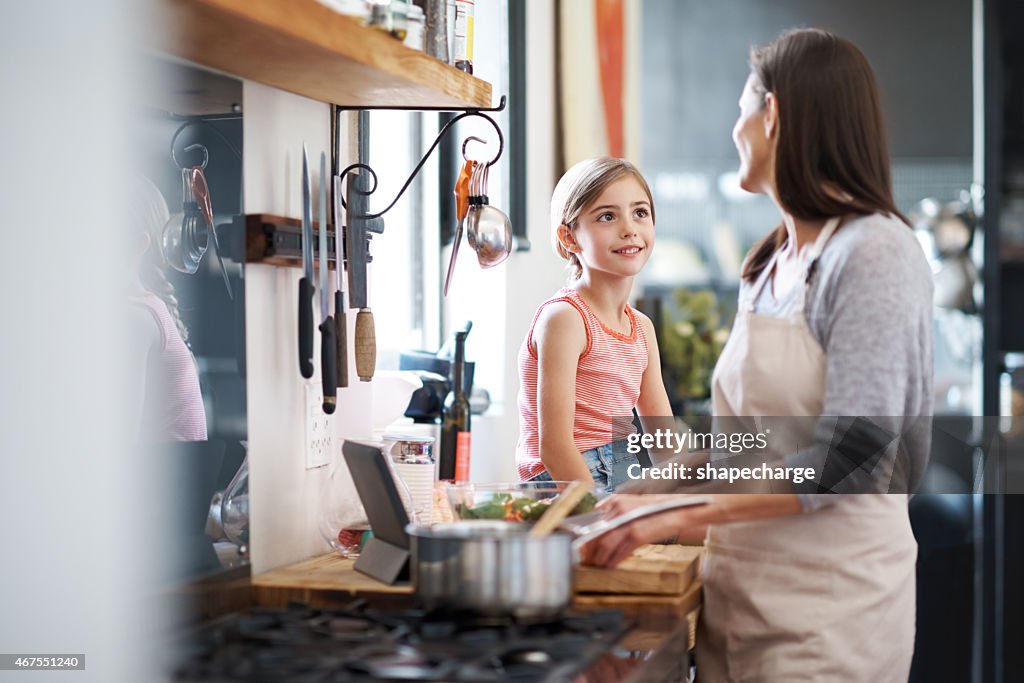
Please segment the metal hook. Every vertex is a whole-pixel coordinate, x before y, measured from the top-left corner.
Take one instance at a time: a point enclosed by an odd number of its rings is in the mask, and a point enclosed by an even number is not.
[[[381,217],[393,207],[411,184],[430,156],[444,137],[458,121],[472,116],[484,119],[495,129],[498,137],[498,151],[492,160],[478,162],[489,167],[494,165],[501,156],[504,148],[504,138],[500,126],[491,117],[478,111],[470,110],[457,115],[442,127],[429,148],[416,165],[396,196],[386,208],[379,212],[357,217],[369,220]],[[348,182],[347,176],[350,171],[364,169],[372,174],[374,181],[374,187],[366,192],[359,190],[360,194],[369,195],[376,189],[376,175],[369,166],[359,163],[354,163],[345,168],[340,174]],[[474,136],[469,136],[466,141],[473,139],[485,144],[486,141]],[[503,95],[501,107],[503,108],[505,99]],[[465,141],[463,147],[463,155],[465,158]],[[342,203],[348,209],[343,198]]]
[[[466,151],[468,143],[472,141],[476,141],[485,145],[487,144],[487,141],[479,137],[470,135],[464,141],[462,145],[462,154],[464,161],[470,161],[466,155]]]
[[[184,148],[184,151],[190,151],[194,149],[201,149],[203,154],[203,161],[201,167],[204,171],[209,161],[209,154],[208,150],[205,146],[200,143],[195,143]]]
[[[194,126],[202,126],[218,136],[224,143],[236,156],[241,162],[242,158],[241,152],[236,147],[218,128],[202,118],[191,118],[183,123],[175,132],[172,136],[170,144],[170,153],[173,161],[180,171],[183,168],[176,159],[175,148],[176,142],[181,133],[188,128]],[[197,143],[199,147],[203,149],[204,155],[203,170],[207,166],[209,155],[205,146]],[[192,149],[197,145],[192,145],[184,149],[187,151]]]
[[[209,160],[209,152],[205,145],[199,143],[195,143],[184,148],[186,152],[196,149],[202,150],[203,156],[202,168],[205,170]],[[184,168],[178,161],[176,157],[175,148],[174,144],[178,136],[177,132],[172,139],[170,148],[172,159],[176,166],[180,169]],[[183,129],[179,129],[179,133]]]

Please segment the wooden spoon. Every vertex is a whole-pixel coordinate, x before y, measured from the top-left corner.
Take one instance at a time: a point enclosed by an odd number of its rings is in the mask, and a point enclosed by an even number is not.
[[[542,515],[529,532],[530,535],[535,537],[546,536],[556,529],[561,523],[572,511],[589,491],[591,486],[583,481],[573,481],[557,498]]]

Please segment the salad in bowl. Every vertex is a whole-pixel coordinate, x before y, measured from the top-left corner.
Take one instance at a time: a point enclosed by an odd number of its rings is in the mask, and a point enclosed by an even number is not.
[[[571,483],[567,481],[544,481],[538,482],[523,481],[506,483],[480,483],[462,482],[449,484],[446,492],[454,519],[458,520],[481,519],[532,523],[536,521]],[[569,514],[572,516],[592,512],[604,493],[592,488]]]

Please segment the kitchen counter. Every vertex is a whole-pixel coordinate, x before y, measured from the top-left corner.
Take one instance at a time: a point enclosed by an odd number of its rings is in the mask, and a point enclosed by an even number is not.
[[[624,670],[610,678],[594,678],[589,674],[581,680],[658,680],[665,674],[664,680],[686,680],[681,677],[688,668],[687,654],[692,644],[701,591],[700,583],[694,578],[680,593],[659,595],[576,593],[570,609],[577,612],[611,609],[620,609],[633,625],[617,646],[634,654],[631,658],[609,657],[614,660],[628,663]],[[360,598],[382,608],[403,609],[414,604],[411,585],[386,585],[354,570],[352,561],[331,553],[264,573],[251,579],[251,597],[253,605],[264,607],[283,607],[294,601],[321,608],[340,608]],[[699,549],[674,546],[695,562]],[[654,553],[678,552],[660,547],[652,547]],[[606,664],[603,677],[610,671]],[[659,678],[651,678],[656,671]]]

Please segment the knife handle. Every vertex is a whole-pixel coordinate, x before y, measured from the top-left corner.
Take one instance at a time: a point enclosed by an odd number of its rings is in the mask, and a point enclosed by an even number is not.
[[[355,355],[357,375],[361,381],[371,381],[375,370],[376,355],[375,332],[373,316],[369,308],[359,310],[356,317],[355,330]]]
[[[323,397],[323,409],[326,414],[334,414],[336,405],[336,385],[337,379],[336,375],[337,347],[335,337],[336,331],[334,319],[330,315],[318,326],[322,334],[321,345],[321,366]]]
[[[312,283],[304,276],[299,282],[298,321],[299,331],[299,356],[300,372],[304,378],[311,378],[314,372],[313,363],[313,315],[312,304],[313,290]]]
[[[349,386],[348,369],[347,322],[344,307],[344,294],[338,289],[335,293],[335,313],[337,352],[336,362],[337,378],[337,388],[345,388]]]

